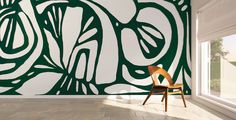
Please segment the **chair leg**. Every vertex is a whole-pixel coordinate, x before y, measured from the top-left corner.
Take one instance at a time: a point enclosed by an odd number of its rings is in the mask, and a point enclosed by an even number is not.
[[[181,94],[182,99],[184,104],[184,107],[186,107],[186,104],[184,96],[182,89],[183,88],[180,88]]]
[[[153,88],[148,95],[143,103],[144,106],[146,102],[152,94],[153,92]]]
[[[168,90],[167,88],[164,95],[165,97],[165,112],[167,112],[167,108],[168,96]]]
[[[161,102],[163,102],[163,101],[165,97],[165,93],[164,91]]]

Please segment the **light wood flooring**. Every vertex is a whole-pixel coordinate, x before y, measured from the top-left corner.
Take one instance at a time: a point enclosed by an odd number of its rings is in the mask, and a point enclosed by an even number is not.
[[[7,99],[2,97],[0,100],[0,120],[233,120],[219,113],[205,107],[195,102],[190,99],[187,99],[187,108],[184,108],[181,99],[169,99],[168,107],[168,111],[164,113],[164,103],[160,103],[160,99],[155,99],[151,98],[144,106],[142,104],[143,100],[130,100],[118,98],[114,99],[96,98],[71,98],[61,99],[63,98],[55,99],[48,99],[44,98],[36,99],[21,99],[11,98]]]

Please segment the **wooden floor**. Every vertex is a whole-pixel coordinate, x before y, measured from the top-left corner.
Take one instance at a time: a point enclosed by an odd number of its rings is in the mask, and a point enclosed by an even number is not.
[[[187,108],[184,108],[181,99],[169,99],[168,106],[168,112],[164,112],[164,104],[160,102],[160,99],[151,99],[147,102],[145,106],[142,105],[143,100],[136,100],[114,99],[90,98],[56,99],[12,99],[0,98],[0,120],[233,120],[219,113],[212,110],[206,108],[196,103],[189,99],[187,99]]]

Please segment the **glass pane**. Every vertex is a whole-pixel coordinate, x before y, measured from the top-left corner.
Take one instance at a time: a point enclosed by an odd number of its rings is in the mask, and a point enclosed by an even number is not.
[[[212,41],[210,44],[211,47],[210,48],[211,53],[210,64],[210,92],[211,95],[220,96],[220,66],[221,54],[223,49],[222,48],[222,39],[220,39],[218,40]]]
[[[234,35],[226,36],[210,42],[210,54],[210,61],[209,70],[210,78],[208,82],[210,84],[208,85],[209,89],[208,94],[219,97],[220,98],[236,103],[236,34]]]

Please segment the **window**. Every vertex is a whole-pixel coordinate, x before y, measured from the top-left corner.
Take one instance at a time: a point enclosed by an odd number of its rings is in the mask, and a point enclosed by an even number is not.
[[[205,42],[201,42],[201,91],[200,91],[203,96],[210,97],[213,99],[232,105],[235,107],[236,105],[236,34],[228,36],[227,36]]]

